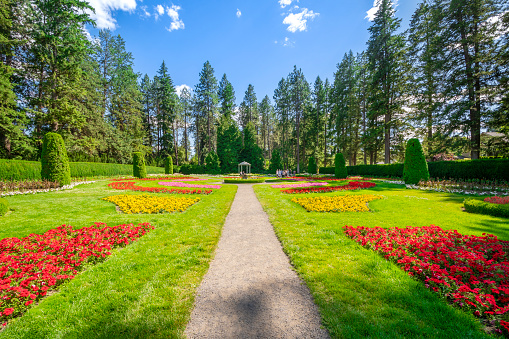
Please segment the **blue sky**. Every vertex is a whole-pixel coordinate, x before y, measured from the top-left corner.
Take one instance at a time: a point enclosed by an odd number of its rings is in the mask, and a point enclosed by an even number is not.
[[[368,28],[371,24],[367,16],[369,11],[373,13],[374,0],[250,0],[182,0],[178,1],[156,0],[89,0],[91,5],[97,9],[93,17],[97,24],[97,29],[89,28],[91,34],[96,35],[99,28],[109,28],[116,34],[120,34],[126,42],[126,48],[134,55],[135,71],[153,77],[164,59],[176,86],[187,85],[193,88],[198,83],[199,73],[205,61],[209,60],[214,69],[218,82],[225,72],[234,86],[238,104],[242,101],[248,84],[253,84],[259,101],[266,95],[271,98],[279,80],[289,74],[295,65],[303,70],[308,82],[313,83],[317,75],[331,80],[337,64],[350,49],[355,53],[366,49],[366,43],[369,37]],[[402,28],[406,29],[419,0],[401,0],[397,5],[397,16],[402,19]]]

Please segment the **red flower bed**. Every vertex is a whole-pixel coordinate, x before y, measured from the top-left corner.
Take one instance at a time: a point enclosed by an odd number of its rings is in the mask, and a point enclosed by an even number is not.
[[[492,197],[488,197],[483,200],[486,202],[497,204],[509,204],[509,196],[502,197],[494,196]]]
[[[113,178],[109,180],[114,181],[122,181],[131,180],[148,181],[167,180],[173,180],[192,179],[198,179],[200,178],[193,177],[173,176],[170,176],[166,177],[158,177],[138,178]]]
[[[308,188],[287,189],[280,192],[284,193],[289,194],[314,193],[325,193],[337,191],[348,190],[353,190],[371,188],[376,186],[376,183],[366,182],[353,181],[348,183],[347,185],[337,186],[310,187]]]
[[[131,224],[109,227],[102,223],[96,223],[91,226],[76,230],[69,226],[64,225],[40,235],[32,234],[22,239],[14,238],[7,238],[0,241],[0,320],[4,321],[24,313],[32,303],[37,301],[46,295],[47,291],[54,290],[62,283],[73,278],[85,264],[101,262],[106,256],[110,255],[113,248],[124,246],[134,241],[154,228],[148,222],[135,226]]]
[[[384,229],[379,227],[375,228],[344,226],[346,235],[365,247],[383,254],[386,259],[396,262],[410,275],[424,282],[426,287],[442,295],[454,304],[471,312],[476,316],[491,319],[507,318],[509,307],[509,242],[498,240],[495,235],[475,236],[462,235],[455,230],[446,231],[436,226],[425,227]],[[502,327],[507,323],[499,322]]]
[[[109,184],[108,183],[108,187],[119,190],[127,190],[147,192],[156,193],[161,193],[184,194],[203,194],[207,195],[213,192],[211,189],[192,189],[194,190],[186,189],[179,189],[171,188],[171,189],[163,187],[144,187],[135,185],[135,182],[113,182]]]

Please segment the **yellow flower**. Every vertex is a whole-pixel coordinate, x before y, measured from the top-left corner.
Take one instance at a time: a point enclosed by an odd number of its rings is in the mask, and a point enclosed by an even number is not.
[[[102,199],[114,203],[119,207],[121,211],[127,214],[133,214],[142,213],[149,214],[179,211],[181,212],[185,211],[188,207],[194,204],[200,200],[200,198],[176,197],[160,197],[145,195],[118,195],[114,196],[110,196]]]
[[[383,198],[381,196],[369,195],[346,195],[344,196],[326,196],[303,198],[295,198],[291,200],[303,207],[308,211],[325,212],[365,212],[369,211],[368,204],[370,201]]]

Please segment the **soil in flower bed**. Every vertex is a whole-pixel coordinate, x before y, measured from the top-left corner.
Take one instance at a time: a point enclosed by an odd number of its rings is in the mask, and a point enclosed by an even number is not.
[[[424,282],[426,287],[441,295],[454,305],[481,318],[494,327],[493,331],[500,334],[509,335],[509,260],[509,242],[498,240],[495,235],[475,236],[469,236],[463,235],[454,230],[445,231],[439,227],[432,225],[428,227],[402,228],[394,228],[386,229],[378,227],[377,228],[344,226],[346,235],[365,247],[379,252],[388,260],[395,262],[410,275]]]
[[[292,194],[313,193],[325,193],[338,191],[349,190],[354,190],[371,188],[376,186],[376,184],[369,182],[362,182],[354,181],[349,183],[346,185],[335,186],[319,187],[314,187],[294,189],[288,189],[280,191],[286,194]]]
[[[103,200],[109,201],[117,205],[120,210],[124,213],[129,214],[143,213],[147,214],[162,213],[166,212],[171,213],[176,211],[183,212],[189,207],[198,202],[201,198],[175,197],[160,197],[145,195],[117,195],[103,198]]]
[[[6,238],[0,241],[0,321],[4,322],[22,314],[35,302],[41,299],[49,292],[56,289],[59,285],[71,279],[88,264],[94,264],[104,260],[110,255],[112,249],[125,246],[142,236],[154,228],[148,222],[135,226],[131,224],[109,227],[103,223],[96,223],[91,226],[75,230],[70,226],[64,225],[48,231],[41,235],[33,234],[23,238]]]
[[[119,190],[128,190],[145,192],[156,193],[184,194],[203,194],[207,195],[213,192],[211,189],[180,189],[160,187],[148,187],[138,186],[133,182],[113,182],[109,184],[108,183],[108,187]]]

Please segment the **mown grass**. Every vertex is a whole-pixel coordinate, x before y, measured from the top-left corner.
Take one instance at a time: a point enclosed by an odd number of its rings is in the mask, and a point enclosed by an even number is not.
[[[149,222],[157,228],[125,248],[117,250],[104,262],[89,268],[62,286],[58,292],[47,297],[21,317],[12,321],[0,335],[5,338],[181,338],[192,309],[195,291],[206,271],[236,191],[236,186],[223,187],[210,195],[198,195],[202,200],[182,213],[147,215],[129,215],[117,213],[114,204],[100,199],[107,196],[121,194],[143,194],[139,192],[113,190],[105,186],[111,181],[102,181],[88,185],[78,186],[72,190],[30,195],[7,197],[12,212],[1,218],[0,238],[26,236],[31,233],[42,233],[63,224],[69,224],[78,228],[91,225],[95,222],[104,222],[111,226],[126,223]]]
[[[454,308],[424,287],[422,283],[411,278],[402,270],[379,255],[362,247],[345,236],[342,229],[343,225],[394,227],[437,225],[445,229],[457,229],[460,233],[480,235],[485,232],[495,234],[504,239],[509,239],[509,230],[507,219],[467,213],[462,211],[463,196],[453,194],[408,190],[399,185],[377,183],[377,187],[366,190],[330,193],[324,195],[367,194],[383,195],[385,199],[369,202],[372,212],[358,213],[354,212],[334,213],[306,212],[304,208],[290,201],[296,197],[312,197],[320,194],[283,194],[267,185],[255,185],[255,191],[269,217],[284,248],[296,270],[309,286],[321,312],[323,323],[333,338],[482,338],[489,337],[483,332],[482,325],[471,315]]]

